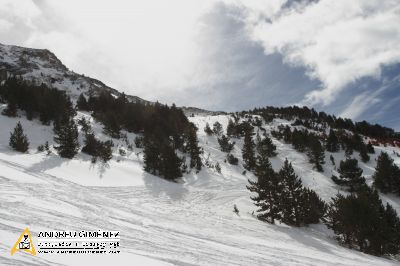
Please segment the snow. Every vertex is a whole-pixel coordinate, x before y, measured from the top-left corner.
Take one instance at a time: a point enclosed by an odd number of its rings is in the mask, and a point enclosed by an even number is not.
[[[237,167],[224,162],[226,154],[220,151],[216,137],[206,135],[203,130],[206,122],[211,125],[218,120],[226,130],[229,116],[197,116],[188,118],[197,125],[200,144],[204,149],[204,157],[214,164],[218,161],[222,169],[220,174],[206,167],[198,174],[193,173],[185,175],[181,183],[172,183],[143,172],[142,151],[136,148],[123,157],[118,154],[118,148],[127,146],[123,141],[115,140],[114,157],[108,164],[92,164],[88,156],[80,154],[72,160],[62,159],[55,154],[38,153],[35,148],[46,141],[52,144],[52,127],[40,125],[37,120],[29,121],[22,117],[12,118],[0,116],[0,265],[211,265],[398,265],[396,261],[375,257],[339,246],[331,232],[323,224],[302,228],[294,228],[280,224],[272,225],[258,221],[250,214],[255,210],[246,187],[248,178],[255,178],[251,173],[242,174],[241,161]],[[39,254],[35,257],[19,252],[10,257],[10,249],[25,227],[29,227],[35,242],[39,231],[64,230],[117,230],[121,232],[121,254],[105,255],[49,255]],[[274,139],[279,155],[271,160],[274,168],[278,169],[288,157],[306,186],[313,188],[325,201],[335,195],[339,188],[329,179],[334,168],[330,164],[328,153],[323,173],[315,173],[304,154],[298,153],[289,145]],[[20,121],[31,142],[30,154],[22,154],[11,151],[8,147],[8,138],[17,121]],[[393,148],[380,147],[369,163],[361,165],[369,182],[375,165],[374,159],[381,149],[388,151]],[[380,195],[399,211],[399,197],[387,195]],[[241,159],[242,141],[237,139],[233,154]],[[91,121],[93,128],[102,139],[108,139],[101,132],[101,125]],[[344,157],[343,153],[334,154],[337,163]],[[265,125],[268,131],[280,122],[275,120],[271,125]],[[235,203],[240,212],[237,216],[232,210]],[[127,134],[132,144],[135,134]],[[82,116],[89,117],[87,113],[79,113],[77,118]]]

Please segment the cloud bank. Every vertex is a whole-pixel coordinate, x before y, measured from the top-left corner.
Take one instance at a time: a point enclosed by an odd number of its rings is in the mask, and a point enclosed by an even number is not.
[[[333,102],[341,91],[350,83],[355,81],[364,76],[372,76],[379,77],[382,66],[388,65],[400,62],[400,1],[382,0],[354,0],[350,1],[342,0],[333,1],[327,0],[322,0],[306,5],[301,5],[288,9],[266,21],[260,21],[255,23],[249,23],[253,38],[262,44],[267,54],[275,52],[281,53],[289,64],[306,66],[310,77],[318,79],[324,84],[322,89],[312,91],[307,94],[303,102],[307,104],[316,104],[320,103],[327,105]]]
[[[270,105],[304,104],[339,115],[357,119],[368,119],[385,123],[400,130],[400,122],[396,115],[400,112],[399,84],[400,60],[400,2],[396,0],[237,0],[150,0],[146,1],[124,0],[51,1],[47,0],[0,0],[0,42],[25,46],[51,49],[70,69],[97,78],[118,89],[147,99],[211,109],[232,111]]]

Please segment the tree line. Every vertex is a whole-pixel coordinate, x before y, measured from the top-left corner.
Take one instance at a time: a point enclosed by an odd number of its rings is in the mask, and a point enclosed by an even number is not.
[[[128,101],[124,93],[116,97],[110,93],[105,91],[94,94],[90,94],[87,98],[84,94],[80,94],[75,107],[67,94],[63,91],[43,85],[35,85],[15,77],[10,77],[0,85],[0,100],[7,104],[7,108],[3,111],[3,115],[15,117],[18,110],[24,111],[28,119],[33,119],[37,118],[45,125],[53,124],[55,148],[60,156],[66,158],[72,158],[80,151],[78,126],[74,119],[77,110],[90,112],[94,119],[103,124],[103,132],[113,138],[121,138],[121,129],[138,134],[142,139],[144,158],[144,169],[148,172],[172,180],[181,177],[183,173],[189,169],[201,170],[203,164],[201,158],[202,150],[199,146],[196,132],[198,130],[194,124],[190,123],[182,111],[174,105],[170,107],[159,103],[149,104]],[[81,151],[92,156],[94,161],[99,158],[107,162],[112,156],[113,141],[101,141],[96,138],[87,121],[79,121],[85,137]],[[24,152],[29,145],[26,135],[22,134],[22,126],[18,123],[10,143],[14,149]]]

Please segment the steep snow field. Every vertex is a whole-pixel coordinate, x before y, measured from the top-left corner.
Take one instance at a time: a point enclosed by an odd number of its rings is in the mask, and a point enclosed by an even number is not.
[[[28,121],[23,118],[12,119],[0,115],[0,265],[197,265],[399,265],[396,261],[371,256],[339,246],[333,238],[332,233],[322,225],[316,225],[305,228],[294,228],[282,225],[272,225],[258,221],[250,214],[255,209],[249,198],[251,194],[246,190],[247,178],[255,178],[250,174],[242,175],[244,168],[224,163],[225,154],[220,151],[216,138],[206,136],[203,129],[207,121],[211,126],[217,119],[226,127],[228,116],[197,116],[189,119],[199,126],[200,145],[204,148],[204,156],[212,163],[220,162],[222,174],[206,167],[198,174],[186,175],[182,183],[171,183],[143,172],[141,150],[128,151],[125,157],[119,155],[117,145],[126,146],[122,141],[115,141],[114,158],[106,165],[99,163],[92,165],[89,156],[79,154],[74,160],[65,160],[54,154],[37,153],[36,148],[47,140],[52,144],[52,127],[40,125],[38,121]],[[121,234],[121,255],[47,255],[39,254],[35,257],[19,252],[10,257],[11,248],[25,227],[29,228],[35,240],[39,231],[50,230],[119,230]],[[328,200],[339,190],[330,179],[333,169],[327,156],[324,173],[318,173],[312,170],[305,155],[294,151],[290,146],[274,139],[279,155],[271,160],[276,170],[281,166],[285,157],[290,160],[306,186],[314,188],[324,200]],[[14,127],[17,121],[21,122],[31,142],[29,154],[21,154],[11,151],[8,147],[9,133]],[[375,155],[368,164],[361,164],[369,183],[375,165]],[[382,198],[389,202],[400,212],[400,199],[389,195]],[[241,140],[236,140],[234,155],[241,159]],[[276,121],[266,126],[267,131],[281,123],[290,123],[286,121]],[[240,211],[239,217],[232,211],[235,203]],[[96,132],[101,135],[101,126],[93,123]],[[335,156],[338,163],[343,154],[338,152]],[[133,142],[134,134],[128,134],[129,142]],[[385,149],[393,156],[391,147]],[[377,155],[382,148],[376,147]],[[82,112],[78,116],[88,116]],[[393,157],[400,163],[400,158]]]

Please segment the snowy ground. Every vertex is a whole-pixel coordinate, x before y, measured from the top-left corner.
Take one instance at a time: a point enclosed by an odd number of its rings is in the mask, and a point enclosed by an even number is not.
[[[226,125],[227,116],[197,117],[189,118],[199,126],[199,140],[205,151],[204,156],[214,163],[219,162],[222,168],[221,174],[206,168],[198,174],[186,175],[182,184],[168,182],[143,172],[142,168],[140,150],[129,152],[127,157],[120,157],[117,152],[109,165],[91,164],[90,158],[81,154],[72,160],[64,160],[53,154],[36,153],[36,146],[52,139],[52,127],[40,126],[37,121],[27,121],[22,118],[14,120],[0,115],[0,265],[195,265],[398,265],[398,262],[371,256],[339,246],[333,238],[331,232],[321,225],[312,226],[308,228],[293,228],[282,225],[270,225],[256,220],[251,214],[254,208],[249,198],[250,194],[245,187],[250,174],[242,175],[243,167],[224,164],[225,154],[220,151],[215,137],[207,137],[203,131],[205,122],[213,123],[217,120]],[[29,228],[35,240],[39,231],[52,230],[119,230],[121,234],[121,255],[47,255],[39,254],[35,257],[19,252],[10,257],[10,249],[25,227]],[[323,175],[313,171],[305,155],[295,152],[290,146],[275,140],[279,154],[272,162],[275,169],[279,168],[286,157],[293,162],[296,172],[302,177],[304,184],[314,189],[327,201],[339,190],[330,180],[332,169],[328,158]],[[9,150],[8,145],[9,133],[19,119],[31,140],[30,154],[19,154]],[[369,181],[375,163],[373,157],[370,163],[362,166]],[[399,197],[384,196],[384,200],[390,202],[399,211]],[[237,141],[234,153],[240,158],[241,141]],[[232,212],[234,203],[239,207],[240,216]],[[133,135],[127,135],[132,142]],[[338,160],[343,154],[336,154]]]

